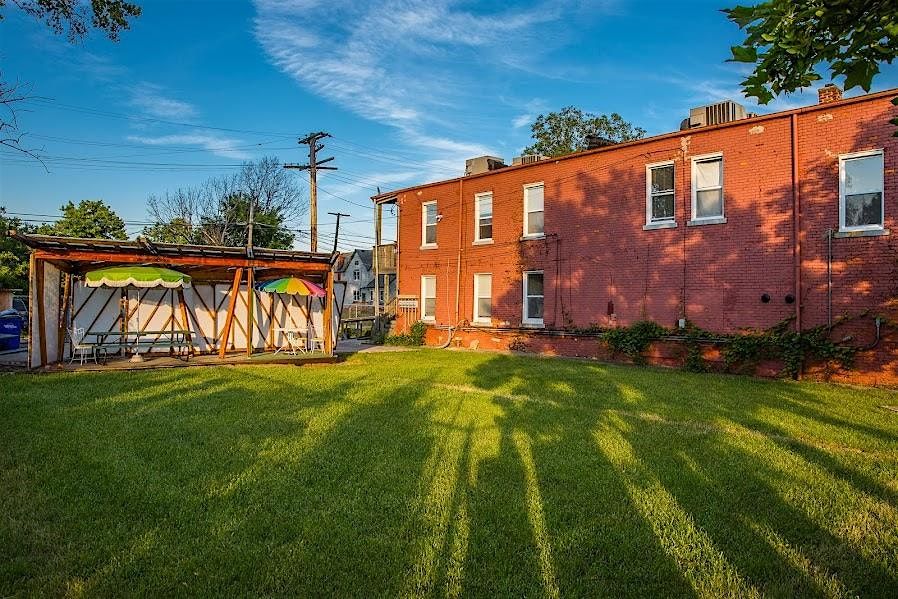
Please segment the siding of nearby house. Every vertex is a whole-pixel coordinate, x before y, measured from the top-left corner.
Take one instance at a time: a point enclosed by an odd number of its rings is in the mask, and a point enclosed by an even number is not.
[[[534,269],[544,271],[544,325],[547,330],[626,325],[646,318],[672,328],[683,316],[703,329],[720,332],[769,327],[796,315],[796,306],[785,299],[796,294],[796,274],[800,275],[801,328],[827,324],[827,229],[839,230],[839,155],[880,148],[884,153],[885,235],[832,239],[832,312],[835,319],[886,308],[898,285],[898,141],[888,120],[895,116],[894,91],[716,126],[694,129],[528,165],[383,194],[377,198],[395,197],[399,212],[399,295],[421,296],[421,275],[437,277],[436,325],[446,326],[473,320],[473,275],[492,273],[492,331],[478,337],[487,346],[502,346],[495,332],[522,327],[522,272]],[[724,223],[691,226],[691,159],[708,153],[723,153]],[[675,228],[646,230],[646,164],[672,160],[675,166]],[[523,185],[544,182],[545,238],[523,240]],[[483,192],[493,193],[493,244],[474,244],[474,196]],[[437,248],[421,249],[422,202],[437,201]],[[793,194],[792,121],[797,129],[797,167],[800,208],[797,220]],[[848,328],[860,344],[872,340],[872,323],[858,321]],[[800,260],[796,255],[795,220],[799,223]]]
[[[361,254],[362,250],[356,250],[345,256],[341,269],[337,273],[336,280],[345,282],[347,286],[346,295],[347,303],[370,303],[374,300],[371,291],[365,288],[373,281],[374,276],[370,264],[370,249],[366,260]],[[353,271],[359,271],[359,280],[354,279]]]

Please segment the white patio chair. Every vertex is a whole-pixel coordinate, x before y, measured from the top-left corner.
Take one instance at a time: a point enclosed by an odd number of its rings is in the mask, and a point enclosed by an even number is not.
[[[85,332],[84,328],[70,328],[67,330],[71,349],[70,365],[73,363],[76,356],[79,357],[79,364],[83,365],[85,361],[85,357],[92,358],[96,365],[97,362],[95,348],[93,345],[84,343]]]

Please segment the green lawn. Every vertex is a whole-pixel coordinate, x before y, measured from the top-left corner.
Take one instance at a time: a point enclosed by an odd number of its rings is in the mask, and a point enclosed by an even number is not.
[[[195,368],[137,372],[0,376],[0,595],[241,595],[714,596],[898,596],[898,414],[882,406],[898,404],[892,392],[492,354],[423,350],[353,356],[343,364],[300,368],[279,366]]]

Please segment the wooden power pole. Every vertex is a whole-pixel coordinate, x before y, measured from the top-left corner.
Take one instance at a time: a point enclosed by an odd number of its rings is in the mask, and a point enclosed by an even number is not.
[[[338,239],[340,227],[340,218],[344,216],[348,217],[352,215],[344,213],[336,212],[329,212],[328,214],[336,217],[336,221],[334,238],[333,249],[333,253],[336,254],[338,250]]]
[[[296,164],[285,164],[284,168],[291,169],[308,170],[310,178],[310,252],[317,252],[317,170],[338,170],[335,166],[320,166],[335,159],[331,157],[321,160],[317,160],[317,153],[325,147],[319,140],[330,137],[328,133],[320,131],[315,133],[311,133],[298,141],[299,145],[309,145],[309,163],[304,165]]]

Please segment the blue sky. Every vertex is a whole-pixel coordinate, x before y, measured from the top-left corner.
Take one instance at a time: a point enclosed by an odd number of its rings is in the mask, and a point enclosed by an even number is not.
[[[369,245],[373,229],[368,199],[378,185],[384,190],[459,175],[467,157],[491,153],[510,159],[529,143],[529,124],[537,114],[572,104],[592,112],[618,112],[653,135],[675,129],[690,107],[727,98],[743,101],[738,87],[745,67],[725,62],[729,48],[743,36],[718,10],[727,0],[676,2],[621,0],[526,2],[418,0],[372,3],[338,0],[259,0],[255,2],[143,1],[143,14],[116,44],[93,32],[82,44],[72,45],[7,4],[0,26],[0,63],[5,79],[30,83],[34,95],[44,97],[19,114],[26,145],[52,157],[49,174],[38,164],[0,150],[0,204],[11,212],[54,215],[66,200],[103,199],[115,208],[135,235],[147,218],[146,197],[231,172],[241,161],[271,154],[286,162],[304,162],[305,154],[295,136],[320,129],[334,134],[325,151],[341,169],[320,177],[319,211],[323,234],[332,231],[330,211],[350,213],[344,247]],[[750,110],[764,113],[814,103],[817,93],[811,89]],[[898,88],[898,66],[885,66],[874,89]]]

